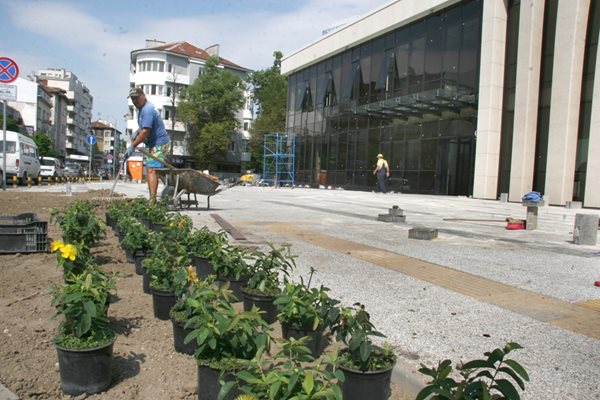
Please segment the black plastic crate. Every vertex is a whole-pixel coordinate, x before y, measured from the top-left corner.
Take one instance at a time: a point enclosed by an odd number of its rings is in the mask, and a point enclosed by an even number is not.
[[[48,222],[38,220],[36,214],[32,213],[26,213],[15,216],[0,216],[0,253],[17,253],[44,252],[48,252]]]

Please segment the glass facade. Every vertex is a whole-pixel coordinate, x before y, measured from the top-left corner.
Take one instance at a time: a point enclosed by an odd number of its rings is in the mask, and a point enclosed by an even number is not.
[[[480,55],[482,0],[471,0],[433,14],[336,55],[289,76],[287,130],[296,134],[297,184],[337,186],[349,189],[372,190],[375,185],[374,169],[377,153],[383,153],[391,168],[390,190],[406,192],[457,195],[472,194]]]

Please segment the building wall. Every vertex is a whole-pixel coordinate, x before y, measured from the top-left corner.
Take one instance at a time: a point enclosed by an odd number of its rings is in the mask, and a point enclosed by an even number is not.
[[[38,78],[48,80],[48,86],[56,87],[65,90],[68,102],[67,107],[67,116],[66,123],[67,127],[65,145],[66,151],[70,153],[83,154],[87,154],[90,150],[85,140],[91,131],[91,122],[93,103],[93,98],[88,89],[73,73],[64,69],[46,69],[38,71]]]
[[[38,101],[37,97],[38,91],[38,84],[29,80],[21,78],[17,78],[12,84],[17,86],[17,101],[7,101],[7,105],[13,108],[19,112],[23,121],[23,125],[28,127],[32,130],[31,134],[37,131],[38,117]]]
[[[201,75],[204,64],[204,60],[192,58],[162,50],[154,50],[149,48],[131,52],[130,85],[138,87],[142,87],[149,101],[159,110],[173,142],[173,155],[187,158],[190,157],[191,151],[188,146],[186,125],[177,119],[176,108],[179,101],[178,91],[190,85]],[[232,143],[225,156],[225,163],[240,165],[248,139],[248,132],[243,132],[244,122],[249,123],[253,116],[249,111],[244,109],[238,113],[239,124],[243,128],[232,137]],[[127,131],[133,133],[138,129],[137,118],[137,111],[129,100],[130,117],[127,122]],[[247,73],[223,66],[234,73],[239,75],[243,80],[247,80]],[[173,91],[175,91],[175,109],[173,107]],[[175,111],[175,123],[173,126],[173,115]]]
[[[374,183],[371,173],[376,152],[383,152],[392,167],[392,177],[400,178],[399,189],[421,193],[462,194],[494,200],[502,193],[508,193],[510,201],[518,201],[528,190],[540,191],[550,204],[562,205],[571,200],[583,201],[586,207],[600,207],[600,186],[596,183],[600,164],[595,156],[600,142],[598,125],[600,104],[597,49],[600,14],[598,0],[474,0],[452,1],[400,0],[387,3],[364,17],[308,45],[282,60],[282,73],[289,77],[287,129],[297,135],[297,163],[299,183],[322,184],[371,189]],[[393,51],[396,63],[407,55],[397,38],[408,30],[408,93],[397,92],[394,80],[388,87],[390,76],[402,80],[402,70],[380,72]],[[472,59],[468,51],[474,41],[478,47],[474,101],[470,101],[463,89],[467,86],[459,79],[471,79],[473,71],[458,71],[458,75],[452,76],[452,61],[456,56],[459,70]],[[459,47],[453,46],[454,32],[447,16],[459,9],[463,20],[472,7],[479,10],[476,30],[470,23],[476,20],[462,21]],[[363,81],[356,81],[348,88],[345,81],[358,74]],[[409,75],[431,81],[422,83],[413,80],[415,91]],[[422,31],[425,36],[424,48],[418,41]],[[424,74],[415,67],[421,63],[424,57]],[[327,92],[336,87],[335,99]],[[355,90],[359,91],[356,100],[349,94]],[[452,102],[440,102],[449,95]],[[455,88],[452,83],[457,78],[459,83]]]

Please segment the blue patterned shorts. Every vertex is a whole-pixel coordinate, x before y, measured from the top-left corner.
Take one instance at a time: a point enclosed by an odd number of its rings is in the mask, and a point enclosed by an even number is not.
[[[165,161],[168,153],[169,153],[170,144],[166,142],[166,144],[150,148],[150,154],[159,159]],[[146,163],[146,167],[151,168],[163,168],[164,164],[152,159],[147,159]]]

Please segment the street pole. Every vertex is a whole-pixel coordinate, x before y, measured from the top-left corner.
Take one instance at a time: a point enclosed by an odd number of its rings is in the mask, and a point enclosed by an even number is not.
[[[116,179],[117,173],[116,165],[117,161],[117,155],[118,155],[117,151],[118,145],[117,146],[118,140],[118,131],[116,119],[115,117],[115,125],[113,143],[113,178]]]
[[[3,157],[2,180],[2,190],[6,192],[6,121],[7,119],[6,114],[7,100],[4,100],[3,103],[3,152],[2,150]]]
[[[91,178],[91,174],[92,158],[92,153],[93,145],[91,144],[89,144],[90,150],[89,160],[88,169],[88,179]]]

